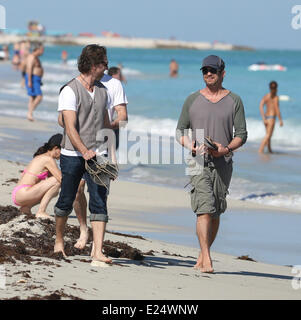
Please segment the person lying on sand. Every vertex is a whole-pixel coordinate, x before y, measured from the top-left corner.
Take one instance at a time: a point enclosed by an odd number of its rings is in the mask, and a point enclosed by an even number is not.
[[[31,213],[31,208],[36,205],[40,204],[36,217],[39,218],[51,218],[46,212],[47,207],[51,199],[55,197],[59,192],[61,181],[61,172],[58,167],[55,160],[59,159],[60,157],[62,134],[56,134],[49,139],[49,141],[39,148],[35,153],[33,159],[24,170],[20,179],[17,185],[12,192],[12,200],[16,206],[20,206],[20,211],[24,213]]]

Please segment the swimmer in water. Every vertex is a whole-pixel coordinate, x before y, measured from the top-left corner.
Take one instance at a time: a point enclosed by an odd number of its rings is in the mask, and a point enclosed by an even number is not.
[[[170,77],[174,77],[174,78],[178,76],[179,65],[178,64],[174,59],[172,59],[169,66],[170,72]]]

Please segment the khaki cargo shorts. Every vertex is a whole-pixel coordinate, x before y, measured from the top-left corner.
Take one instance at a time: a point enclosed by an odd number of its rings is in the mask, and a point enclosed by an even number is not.
[[[192,209],[197,215],[202,214],[210,214],[214,218],[218,218],[221,213],[225,212],[227,207],[226,196],[229,192],[228,191],[232,175],[232,161],[229,163],[227,163],[221,167],[217,168],[213,167],[205,166],[202,173],[191,177],[191,182],[192,188],[190,192],[191,198],[191,205]]]

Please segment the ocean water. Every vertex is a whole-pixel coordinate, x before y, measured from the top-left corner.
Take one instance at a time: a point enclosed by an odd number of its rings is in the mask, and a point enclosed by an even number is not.
[[[208,54],[219,54],[226,62],[226,74],[224,86],[239,95],[243,100],[247,119],[248,141],[234,156],[234,170],[229,197],[281,207],[301,209],[301,148],[300,144],[301,128],[301,101],[300,78],[301,70],[300,59],[301,51],[282,51],[260,50],[252,52],[235,51],[223,52],[188,50],[173,50],[155,49],[149,50],[108,48],[109,67],[122,63],[124,67],[123,72],[127,80],[125,88],[129,103],[128,107],[129,117],[128,130],[135,135],[150,132],[161,137],[165,141],[174,136],[176,126],[184,101],[188,95],[204,86],[200,70],[201,61]],[[44,54],[41,59],[45,69],[42,88],[44,95],[43,101],[35,113],[35,118],[55,123],[57,118],[57,107],[58,93],[61,86],[77,74],[77,59],[82,47],[70,46],[47,46]],[[162,159],[168,155],[169,150],[165,148],[162,142],[157,150],[151,149],[150,134],[141,142],[150,152],[150,157],[154,155],[160,158],[161,164],[147,164],[142,161],[121,166],[121,178],[130,180],[171,186],[177,188],[183,188],[187,181],[184,164],[165,164]],[[272,79],[279,83],[279,95],[288,96],[287,100],[279,102],[284,123],[282,128],[276,123],[272,144],[275,154],[259,156],[257,150],[264,135],[264,127],[260,118],[259,105],[261,99],[268,91],[268,84]],[[0,69],[0,115],[25,117],[27,110],[27,96],[25,90],[20,87],[20,74],[12,69],[10,65],[1,64]],[[286,67],[288,71],[249,71],[248,66],[259,61],[264,61],[269,64],[280,64]],[[179,77],[175,79],[169,78],[169,63],[172,58],[176,59],[180,66]],[[30,160],[30,153],[15,153],[1,149],[1,154],[5,152],[7,158]],[[60,58],[63,49],[69,53],[68,65],[62,65]],[[19,138],[19,144],[22,145],[24,138],[20,129],[13,130]],[[34,137],[36,144],[44,142],[46,136],[42,134]],[[134,140],[129,143],[129,147],[133,147],[138,140]]]

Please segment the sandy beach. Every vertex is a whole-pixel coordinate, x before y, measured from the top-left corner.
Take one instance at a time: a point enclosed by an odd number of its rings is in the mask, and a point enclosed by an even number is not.
[[[66,239],[70,253],[67,260],[51,255],[51,238],[46,251],[29,248],[40,243],[42,248],[45,235],[54,232],[52,219],[43,221],[16,213],[10,215],[14,210],[5,206],[11,205],[11,190],[25,164],[0,159],[1,171],[0,187],[1,195],[0,242],[7,241],[6,246],[14,248],[9,257],[3,250],[0,254],[0,266],[5,269],[6,278],[5,289],[0,289],[0,299],[101,299],[131,299],[135,300],[146,299],[192,299],[301,299],[301,291],[292,289],[293,274],[290,267],[280,266],[238,259],[234,256],[217,253],[212,254],[214,262],[215,274],[203,274],[193,269],[198,253],[198,249],[154,240],[149,238],[131,237],[113,232],[137,235],[143,231],[168,232],[170,227],[144,221],[142,214],[160,215],[172,210],[189,207],[189,197],[180,190],[116,180],[112,185],[108,204],[110,219],[107,228],[110,232],[106,234],[107,245],[115,250],[112,267],[99,268],[90,266],[89,245],[83,253],[71,249],[76,240],[77,221],[72,212],[69,221],[70,227],[73,231],[67,232]],[[48,212],[53,215],[54,198],[49,207]],[[239,203],[232,202],[228,205],[239,207]],[[126,250],[119,244],[128,245]],[[20,241],[25,242],[25,246],[20,245]]]

